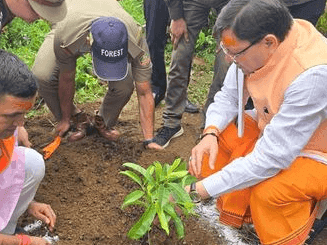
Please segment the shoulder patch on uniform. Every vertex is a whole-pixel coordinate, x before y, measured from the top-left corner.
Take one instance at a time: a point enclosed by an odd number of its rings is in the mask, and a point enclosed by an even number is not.
[[[145,53],[141,56],[140,57],[140,63],[142,66],[146,66],[146,65],[150,64],[151,60],[149,54],[147,52],[143,52]]]

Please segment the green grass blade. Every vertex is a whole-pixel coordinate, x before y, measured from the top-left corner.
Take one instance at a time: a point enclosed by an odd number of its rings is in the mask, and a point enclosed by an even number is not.
[[[151,225],[156,214],[156,209],[154,204],[153,204],[149,206],[148,207],[141,217],[138,221],[129,231],[127,235],[129,238],[137,240],[142,237],[145,233],[149,231],[151,227]]]

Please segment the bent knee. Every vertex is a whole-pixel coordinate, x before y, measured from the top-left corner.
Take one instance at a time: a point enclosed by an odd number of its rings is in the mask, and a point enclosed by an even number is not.
[[[276,183],[272,181],[267,180],[260,183],[252,188],[251,193],[250,201],[251,205],[258,205],[273,206],[278,205],[285,202],[283,193],[282,189],[284,189],[281,187]]]
[[[25,179],[28,181],[32,181],[37,183],[41,182],[45,174],[45,164],[42,155],[36,151],[30,148],[26,148],[25,151]]]
[[[46,69],[44,69],[44,66],[36,65],[35,64],[32,68],[32,71],[34,75],[38,78],[38,82],[41,84],[45,83],[45,82],[50,80],[51,74],[51,72]]]
[[[130,97],[134,90],[134,85],[132,80],[132,82],[128,81],[124,81],[118,82],[120,81],[116,81],[114,82],[110,82],[109,88],[108,91],[109,94],[116,97],[117,99],[119,98],[121,99]]]

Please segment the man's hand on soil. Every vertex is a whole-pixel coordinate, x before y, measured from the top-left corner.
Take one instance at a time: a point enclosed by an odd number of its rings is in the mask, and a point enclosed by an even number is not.
[[[46,223],[49,227],[50,231],[53,231],[56,220],[56,216],[54,211],[53,210],[50,205],[33,201],[29,204],[28,211],[28,213],[36,218],[41,220]]]
[[[70,124],[69,120],[67,121],[60,121],[56,128],[56,135],[60,135],[58,136],[63,137],[65,133],[69,130],[70,126]]]

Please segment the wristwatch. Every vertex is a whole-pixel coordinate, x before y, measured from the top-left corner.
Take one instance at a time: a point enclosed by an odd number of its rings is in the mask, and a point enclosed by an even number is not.
[[[194,183],[191,183],[190,187],[190,191],[189,193],[190,197],[194,203],[198,203],[201,202],[201,197],[199,193],[197,192],[196,187],[196,182],[192,182]]]

